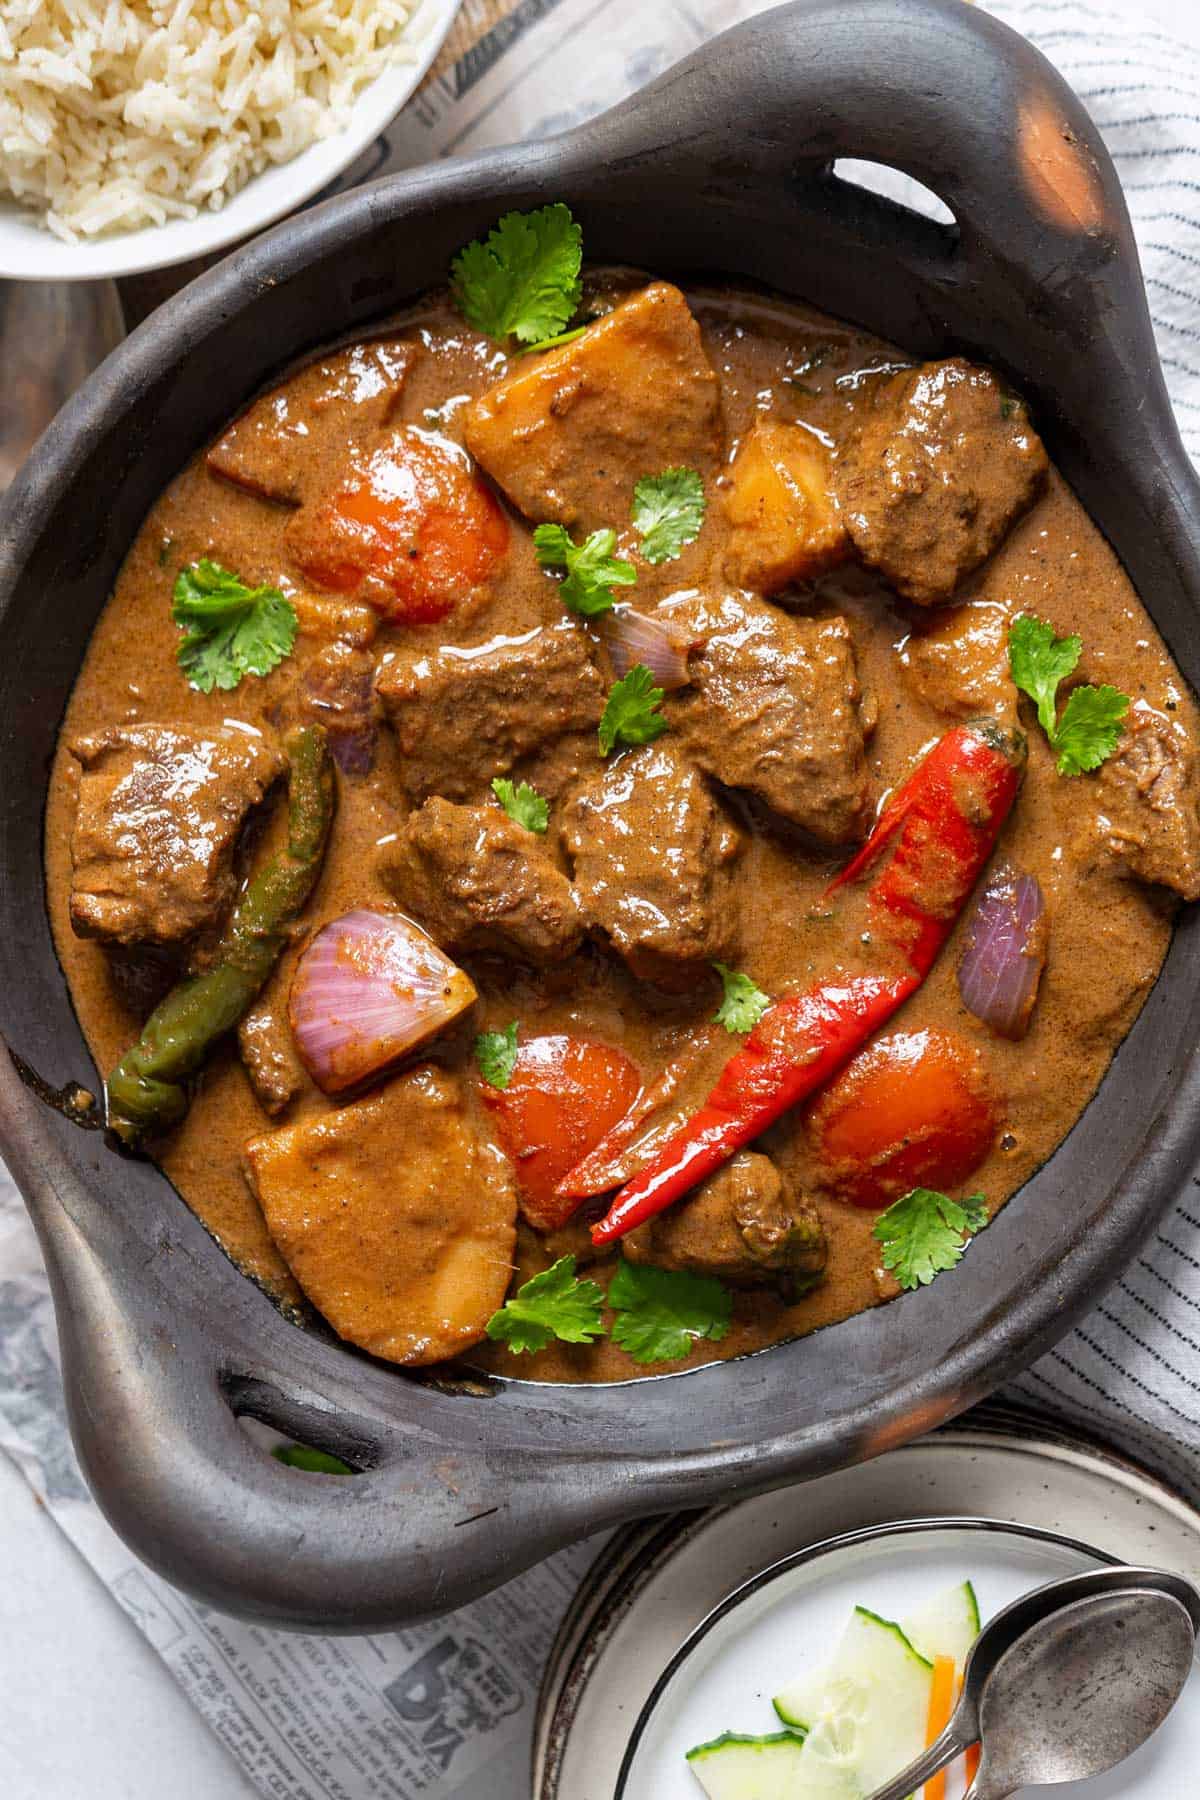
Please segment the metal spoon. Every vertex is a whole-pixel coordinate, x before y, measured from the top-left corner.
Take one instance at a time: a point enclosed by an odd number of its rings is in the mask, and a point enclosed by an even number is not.
[[[1084,1779],[1114,1768],[1152,1735],[1173,1707],[1191,1669],[1200,1617],[1200,1594],[1184,1579],[1157,1571],[1110,1568],[1067,1579],[1026,1595],[996,1616],[978,1639],[964,1671],[963,1692],[946,1730],[922,1756],[873,1795],[870,1800],[904,1800],[975,1741],[983,1743],[979,1770],[966,1800],[1006,1800],[1021,1787]]]

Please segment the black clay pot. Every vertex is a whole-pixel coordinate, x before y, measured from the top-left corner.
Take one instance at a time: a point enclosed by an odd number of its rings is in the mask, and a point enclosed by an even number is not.
[[[443,277],[452,253],[507,209],[566,199],[582,221],[589,255],[677,275],[730,273],[806,298],[926,356],[961,350],[997,364],[1027,393],[1058,464],[1112,542],[1192,684],[1199,682],[1200,493],[1171,421],[1128,222],[1112,167],[1085,113],[1046,62],[1007,28],[958,0],[801,0],[736,29],[613,112],[569,136],[381,181],[284,223],[180,293],[114,353],[51,426],[7,498],[0,519],[0,717],[3,733],[0,1030],[44,1083],[95,1082],[52,946],[43,897],[41,830],[47,771],[64,702],[124,552],[161,485],[277,367],[329,337],[363,327]],[[1200,988],[1200,917],[1180,924],[1163,975],[1095,1100],[1057,1154],[938,1286],[790,1345],[681,1375],[595,1389],[497,1382],[456,1392],[403,1375],[289,1323],[231,1265],[151,1164],[121,1158],[46,1106],[3,1057],[0,1110],[5,1149],[37,1223],[54,1279],[72,1424],[85,1471],[113,1525],[162,1574],[219,1607],[281,1624],[362,1631],[455,1606],[573,1539],[638,1514],[721,1501],[871,1456],[940,1422],[1012,1375],[1059,1336],[1120,1271],[1190,1170],[1200,1131],[1195,1019]],[[868,158],[907,170],[946,201],[958,224],[944,228],[844,183],[830,172],[835,157]],[[301,1476],[266,1457],[236,1420],[252,1413],[361,1467],[355,1479]]]

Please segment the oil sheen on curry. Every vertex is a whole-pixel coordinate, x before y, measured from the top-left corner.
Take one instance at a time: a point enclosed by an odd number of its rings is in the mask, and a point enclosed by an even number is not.
[[[49,897],[58,947],[119,1140],[151,1155],[238,1265],[294,1313],[315,1309],[350,1344],[409,1367],[463,1357],[496,1372],[552,1380],[613,1380],[696,1365],[806,1333],[952,1273],[977,1233],[1072,1127],[1158,976],[1178,902],[1200,896],[1195,703],[1109,548],[1049,463],[1026,404],[990,370],[956,358],[925,365],[812,311],[734,288],[689,291],[620,270],[578,277],[578,233],[557,313],[526,328],[479,301],[471,271],[504,267],[504,230],[460,260],[453,284],[371,338],[329,350],[259,397],[171,482],[145,521],[95,633],[62,729],[47,822]]]

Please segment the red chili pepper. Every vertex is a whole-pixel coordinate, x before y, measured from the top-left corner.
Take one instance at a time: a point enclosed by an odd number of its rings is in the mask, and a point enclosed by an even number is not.
[[[867,892],[871,944],[901,952],[902,968],[876,974],[841,975],[772,1005],[725,1067],[705,1104],[617,1194],[608,1213],[591,1231],[596,1246],[609,1245],[677,1200],[795,1105],[820,1088],[919,986],[932,966],[989,857],[1018,790],[1025,760],[1024,738],[988,721],[954,728],[939,741],[886,806],[868,840],[830,885],[829,895],[873,868],[890,845],[893,853]]]

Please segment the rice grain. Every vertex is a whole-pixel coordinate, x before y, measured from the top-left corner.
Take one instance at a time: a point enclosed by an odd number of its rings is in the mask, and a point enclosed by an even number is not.
[[[0,10],[0,189],[35,211],[48,228],[69,243],[218,209],[254,175],[344,128],[355,95],[392,63],[414,60],[409,34],[415,8],[401,0],[4,0]]]

